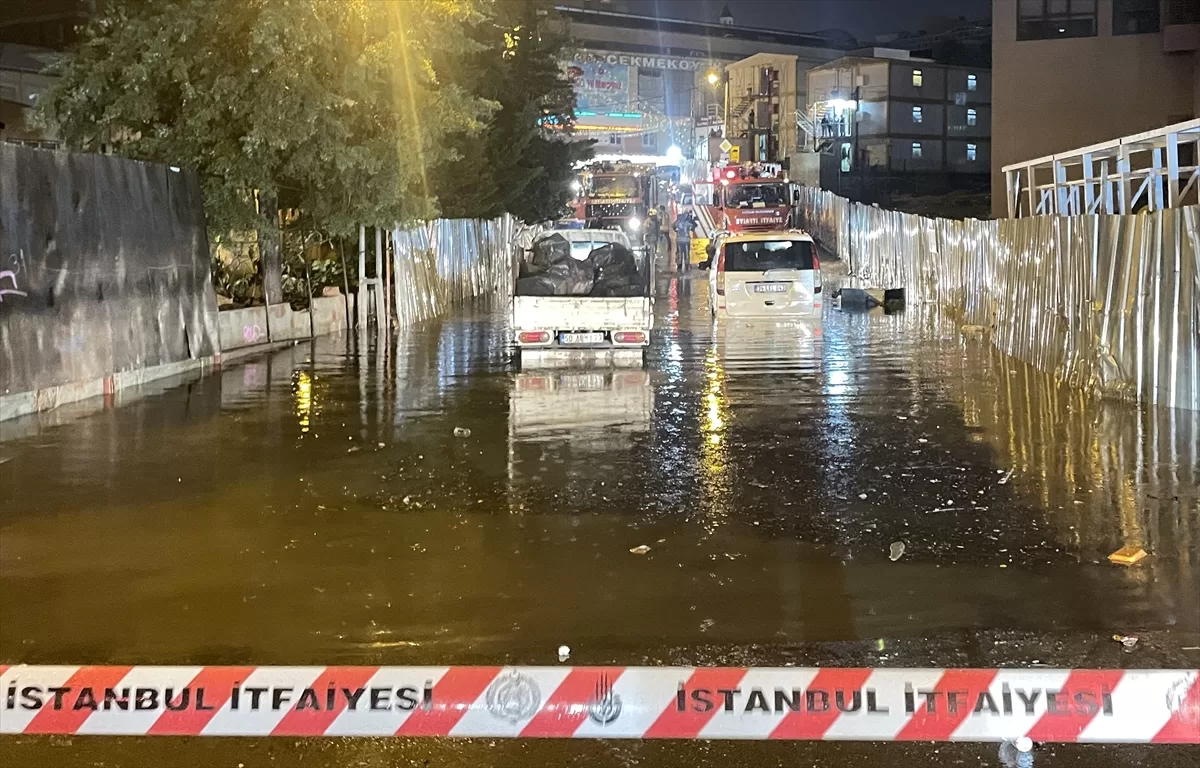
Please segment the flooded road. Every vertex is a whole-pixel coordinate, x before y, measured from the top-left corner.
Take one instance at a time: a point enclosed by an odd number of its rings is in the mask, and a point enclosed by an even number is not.
[[[509,362],[502,310],[482,306],[400,334],[388,344],[337,336],[260,356],[109,409],[0,425],[0,663],[285,664],[554,664],[559,644],[572,647],[571,664],[926,666],[1196,667],[1200,656],[1200,415],[1091,402],[919,306],[897,315],[843,313],[827,305],[822,324],[711,323],[702,276],[659,279],[656,336],[643,369],[523,370]],[[345,742],[21,738],[0,741],[4,765],[405,765],[893,765],[998,765],[995,745],[874,745],[705,743]],[[1194,749],[1054,746],[1039,753],[1037,765],[1195,765]],[[1130,543],[1152,554],[1135,568],[1112,565],[1106,556]],[[1141,638],[1133,653],[1111,639],[1116,632]]]

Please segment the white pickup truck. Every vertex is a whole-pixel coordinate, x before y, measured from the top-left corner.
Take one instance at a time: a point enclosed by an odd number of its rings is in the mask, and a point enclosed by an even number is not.
[[[512,268],[514,287],[511,308],[512,340],[522,361],[554,365],[582,361],[608,360],[619,361],[641,360],[649,341],[653,322],[653,260],[641,255],[637,258],[642,284],[640,295],[613,297],[589,296],[522,295],[519,278],[521,253],[517,253]],[[620,231],[595,229],[556,229],[542,232],[535,241],[558,234],[569,242],[572,257],[583,261],[595,249],[609,243],[617,243],[634,250],[627,236]]]

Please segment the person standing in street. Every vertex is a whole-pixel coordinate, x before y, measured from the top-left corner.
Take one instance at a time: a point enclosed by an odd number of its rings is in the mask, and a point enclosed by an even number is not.
[[[693,228],[695,223],[693,213],[689,211],[681,211],[675,222],[677,271],[687,271],[690,267],[691,238]]]
[[[651,252],[652,256],[658,253],[660,235],[661,233],[661,223],[657,208],[650,208],[647,216],[646,225],[645,242]]]

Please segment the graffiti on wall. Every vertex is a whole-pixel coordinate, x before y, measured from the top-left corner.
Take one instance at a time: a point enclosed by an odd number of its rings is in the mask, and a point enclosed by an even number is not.
[[[4,296],[26,297],[28,294],[20,288],[18,279],[22,272],[27,271],[27,265],[23,249],[10,255],[8,261],[11,269],[0,270],[0,303],[4,303]]]

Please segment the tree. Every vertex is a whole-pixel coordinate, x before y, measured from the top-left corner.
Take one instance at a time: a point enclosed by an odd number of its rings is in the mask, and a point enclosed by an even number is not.
[[[453,82],[443,82],[430,62],[477,54],[476,45],[463,31],[484,21],[485,0],[175,0],[111,0],[88,29],[84,43],[60,68],[61,81],[43,98],[42,115],[71,146],[85,148],[106,140],[128,156],[193,167],[202,175],[209,223],[219,230],[249,228],[274,218],[277,196],[303,211],[315,226],[334,234],[350,233],[360,224],[388,226],[438,214],[428,170],[455,159],[455,148],[446,139],[480,134],[497,105]],[[254,191],[261,202],[262,218],[255,214]]]
[[[500,105],[482,135],[455,135],[456,157],[444,163],[437,173],[437,195],[447,216],[493,216],[508,212],[528,222],[560,217],[570,198],[575,162],[591,157],[592,141],[572,141],[567,129],[574,124],[575,91],[560,69],[559,56],[567,40],[555,30],[552,0],[495,0],[491,14],[466,28],[476,46],[476,54],[436,64],[452,80],[472,89],[477,97]]]

